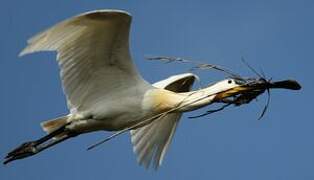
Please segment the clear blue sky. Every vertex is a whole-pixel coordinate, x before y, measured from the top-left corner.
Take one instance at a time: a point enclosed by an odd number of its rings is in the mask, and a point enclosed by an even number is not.
[[[240,61],[241,56],[258,68],[262,68],[268,76],[276,80],[291,78],[297,79],[303,86],[303,90],[298,92],[284,91],[273,91],[269,111],[261,122],[256,120],[266,99],[261,97],[258,102],[239,108],[234,108],[196,120],[189,120],[185,114],[180,123],[163,165],[157,172],[148,171],[137,165],[135,156],[132,151],[129,135],[125,134],[90,152],[85,151],[89,145],[109,134],[95,133],[81,136],[61,144],[36,156],[4,166],[0,165],[0,180],[80,179],[166,179],[261,180],[307,180],[314,179],[314,139],[313,96],[314,88],[313,77],[314,55],[314,1],[297,0],[267,1],[223,1],[219,0],[209,1],[194,0],[188,1],[176,0],[136,1],[108,0],[53,1],[31,0],[24,1],[14,0],[2,0],[0,8],[1,33],[0,48],[0,73],[1,83],[0,94],[1,98],[0,153],[1,158],[10,150],[24,141],[35,139],[44,135],[39,125],[41,121],[53,118],[68,113],[58,74],[58,69],[53,53],[41,53],[20,58],[16,56],[26,44],[26,40],[36,33],[64,19],[89,10],[111,8],[127,10],[134,16],[131,33],[131,49],[134,60],[145,79],[154,82],[173,74],[186,72],[190,66],[177,64],[166,65],[156,62],[144,61],[144,55],[166,55],[183,57],[226,66],[246,76],[253,76]],[[221,73],[203,72],[199,74],[204,84],[224,78]]]

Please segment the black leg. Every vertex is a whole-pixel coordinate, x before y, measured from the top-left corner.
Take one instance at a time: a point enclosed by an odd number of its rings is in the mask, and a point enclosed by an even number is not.
[[[3,163],[4,164],[6,164],[10,162],[18,159],[22,159],[27,157],[32,156],[48,148],[65,140],[71,137],[76,136],[76,134],[69,131],[66,127],[68,123],[49,134],[37,140],[24,143],[7,154]],[[62,136],[57,138],[52,138],[59,135],[63,135]]]

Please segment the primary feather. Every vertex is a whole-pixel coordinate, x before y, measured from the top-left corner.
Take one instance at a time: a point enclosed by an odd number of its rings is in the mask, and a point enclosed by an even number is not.
[[[82,14],[64,21],[41,33],[35,36],[28,41],[28,46],[21,52],[20,56],[30,53],[41,51],[57,51],[57,60],[61,70],[60,74],[62,81],[64,90],[68,101],[68,105],[71,111],[87,111],[97,104],[113,94],[116,94],[127,87],[135,86],[144,82],[133,64],[129,51],[129,33],[131,21],[131,17],[126,11],[112,10],[100,10]]]

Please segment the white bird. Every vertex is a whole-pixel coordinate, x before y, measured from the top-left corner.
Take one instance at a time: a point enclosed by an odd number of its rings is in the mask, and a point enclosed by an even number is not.
[[[226,79],[199,90],[191,91],[191,87],[197,76],[191,73],[187,73],[174,76],[151,85],[142,78],[133,64],[129,50],[129,35],[131,20],[131,15],[125,11],[117,10],[98,10],[85,13],[66,20],[40,33],[29,40],[26,48],[21,52],[20,56],[39,51],[57,51],[57,61],[60,67],[60,74],[70,113],[68,115],[41,123],[43,130],[49,134],[38,140],[25,143],[9,153],[6,158],[4,163],[34,155],[43,150],[67,139],[81,134],[100,130],[111,131],[117,131],[130,130],[133,149],[138,157],[138,162],[145,167],[152,165],[156,168],[160,166],[174,134],[182,113],[200,108],[227,97],[232,96],[246,90],[244,86],[233,79]]]

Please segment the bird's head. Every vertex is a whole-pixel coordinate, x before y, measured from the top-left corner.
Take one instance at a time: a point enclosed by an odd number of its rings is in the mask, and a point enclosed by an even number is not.
[[[258,94],[260,94],[267,90],[275,88],[279,89],[300,90],[301,88],[300,84],[297,81],[293,80],[288,80],[272,82],[270,78],[270,80],[266,80],[265,78],[258,78],[260,79],[254,78],[241,79],[239,78],[232,78],[224,80],[223,80],[209,87],[212,88],[217,92],[214,101],[220,101],[226,98],[243,94],[251,92],[258,92]]]
[[[255,89],[250,86],[248,86],[246,82],[238,79],[229,78],[218,82],[208,87],[210,88],[212,92],[216,92],[215,93],[214,101],[220,101],[226,98],[238,95]]]

